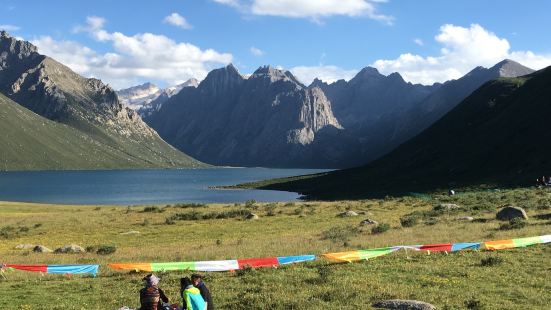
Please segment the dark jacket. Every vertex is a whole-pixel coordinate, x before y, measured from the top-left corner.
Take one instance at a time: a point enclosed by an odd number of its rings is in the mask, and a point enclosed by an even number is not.
[[[196,287],[199,289],[200,293],[203,298],[207,303],[207,310],[215,310],[211,294],[209,290],[204,283],[204,282],[201,281]]]
[[[158,306],[161,301],[167,303],[169,300],[161,289],[155,286],[148,286],[140,290],[140,301],[141,305],[140,310],[157,310]]]

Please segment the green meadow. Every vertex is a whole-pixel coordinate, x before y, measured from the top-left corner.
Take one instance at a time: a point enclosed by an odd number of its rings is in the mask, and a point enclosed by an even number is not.
[[[495,240],[551,234],[551,191],[534,189],[475,190],[450,197],[441,192],[373,200],[325,202],[265,203],[250,202],[228,205],[204,205],[184,204],[160,206],[77,206],[0,202],[0,262],[16,264],[101,264],[98,277],[49,275],[17,271],[6,271],[0,278],[0,309],[118,309],[123,306],[138,307],[138,291],[144,274],[109,270],[105,264],[117,262],[157,262],[215,260],[323,253],[398,245]],[[211,291],[218,309],[369,309],[374,301],[397,298],[420,300],[434,304],[440,309],[551,309],[551,247],[545,244],[531,247],[492,252],[474,251],[447,254],[400,251],[364,262],[337,264],[323,260],[283,267],[207,274],[205,280]],[[15,250],[18,244],[40,244],[52,249],[69,244],[78,244],[91,252],[74,254],[34,253],[30,250]],[[524,207],[529,216],[529,220],[513,225],[495,220],[498,208],[509,204]],[[181,302],[178,297],[179,278],[190,274],[183,272],[161,273],[161,286],[173,302]],[[367,218],[379,221],[379,230],[372,225],[358,225]],[[457,204],[459,209],[443,210],[437,207],[443,203]],[[115,249],[113,253],[101,255],[95,252],[100,247]],[[354,210],[358,216],[340,218],[337,214]],[[245,220],[243,214],[257,213],[259,220]],[[458,220],[465,216],[472,216],[474,221]]]

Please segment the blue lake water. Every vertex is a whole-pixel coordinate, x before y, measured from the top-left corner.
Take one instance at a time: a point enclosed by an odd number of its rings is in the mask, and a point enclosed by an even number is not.
[[[266,202],[277,201],[293,201],[299,198],[299,194],[287,192],[256,190],[220,190],[208,188],[212,186],[230,185],[267,179],[300,175],[320,172],[328,170],[296,169],[238,168],[212,168],[204,169],[151,170],[70,171],[12,172],[0,172],[0,201],[14,201],[71,204],[128,205],[165,204],[182,202],[205,203],[235,203],[253,200]]]

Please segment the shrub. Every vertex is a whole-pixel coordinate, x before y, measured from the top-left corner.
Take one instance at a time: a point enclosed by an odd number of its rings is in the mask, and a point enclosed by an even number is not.
[[[112,254],[116,252],[116,247],[111,245],[102,245],[98,246],[89,246],[85,248],[86,252],[91,253],[95,253],[101,255],[105,255]]]
[[[97,254],[102,255],[107,255],[115,253],[117,249],[115,246],[109,245],[103,245],[99,246],[96,252]]]
[[[507,223],[501,224],[499,228],[501,230],[505,230],[520,229],[525,227],[526,226],[526,222],[523,219],[519,218],[513,218]]]
[[[10,239],[16,237],[18,234],[14,227],[10,226],[6,226],[1,228],[0,229],[0,238],[6,239]]]
[[[164,212],[163,210],[156,206],[147,206],[149,207],[145,207],[142,211],[144,213],[159,213]]]
[[[467,309],[479,310],[484,309],[484,307],[481,301],[478,299],[474,297],[464,302]]]
[[[438,218],[430,217],[432,218],[428,218],[425,222],[426,225],[434,225],[438,223]]]
[[[194,210],[190,212],[184,213],[177,213],[167,218],[164,222],[168,224],[175,221],[194,221],[214,219],[241,218],[250,214],[250,210],[239,209],[241,210],[232,210],[220,212],[201,213]]]
[[[247,200],[245,203],[245,207],[250,208],[254,207],[256,203],[256,200],[252,199],[254,200]]]
[[[389,230],[390,230],[390,225],[386,223],[381,223],[371,229],[371,233],[374,234],[380,234],[385,232]]]
[[[412,227],[418,224],[419,219],[417,216],[413,216],[409,215],[411,216],[405,216],[400,219],[401,226],[404,227]]]
[[[358,228],[353,226],[341,227],[336,226],[338,227],[332,227],[329,229],[325,231],[323,231],[321,235],[323,240],[330,240],[335,243],[340,242],[344,243],[345,242],[349,241],[350,238],[358,234],[359,232]]]
[[[276,215],[275,211],[277,207],[277,205],[275,204],[271,204],[267,206],[267,210],[268,210],[266,215],[269,216],[274,216]]]
[[[294,210],[294,214],[297,215],[302,215],[304,211],[304,206],[301,206],[301,207]]]
[[[481,266],[489,267],[494,266],[496,266],[501,264],[505,261],[500,257],[494,256],[490,256],[492,257],[485,258],[481,260]]]
[[[167,217],[165,220],[165,224],[169,225],[173,225],[176,224],[175,220],[171,217]]]
[[[181,204],[176,204],[175,207],[184,209],[189,208],[203,208],[208,206],[204,204],[192,203],[179,203]]]

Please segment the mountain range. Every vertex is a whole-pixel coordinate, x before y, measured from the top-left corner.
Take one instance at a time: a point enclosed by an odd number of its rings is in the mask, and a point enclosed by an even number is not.
[[[152,126],[167,141],[178,148],[203,161],[219,165],[243,166],[292,167],[311,167],[319,163],[328,164],[322,149],[320,153],[314,153],[311,146],[318,135],[331,128],[339,131],[342,127],[332,113],[331,105],[320,88],[303,86],[289,71],[279,70],[269,66],[259,68],[248,78],[243,77],[231,63],[227,67],[211,71],[197,88],[186,87],[167,101],[159,111],[145,118],[146,122]]]
[[[551,155],[549,121],[551,114],[551,67],[521,77],[499,78],[486,83],[426,130],[385,156],[362,167],[343,170],[321,175],[306,176],[293,179],[277,180],[263,188],[296,191],[315,199],[348,199],[369,197],[439,188],[451,188],[458,186],[482,184],[510,186],[533,184],[536,178],[551,171]]]
[[[116,92],[98,79],[84,78],[50,57],[39,54],[36,47],[27,42],[10,37],[6,32],[0,32],[0,85],[2,116],[5,120],[3,130],[11,133],[2,137],[3,145],[11,145],[0,152],[3,169],[56,169],[170,167],[201,167],[203,163],[225,166],[246,166],[320,168],[345,168],[361,166],[377,160],[396,148],[400,149],[437,122],[447,118],[458,104],[487,82],[497,79],[534,76],[534,71],[511,60],[505,60],[488,69],[479,66],[463,77],[440,84],[423,85],[406,82],[398,72],[384,76],[374,68],[366,67],[349,81],[342,80],[329,84],[317,79],[307,86],[300,82],[291,72],[267,66],[260,67],[252,75],[244,76],[232,65],[211,71],[201,83],[193,79],[176,86],[163,89],[149,83]],[[26,162],[23,155],[18,158],[18,149],[33,154]]]
[[[64,65],[49,57],[39,54],[36,47],[28,42],[15,39],[2,30],[0,34],[0,93],[3,94],[2,115],[6,117],[33,119],[41,130],[37,130],[28,122],[16,122],[12,124],[12,131],[22,136],[16,134],[3,137],[5,145],[21,145],[21,150],[33,150],[45,158],[41,164],[37,161],[24,167],[35,169],[100,168],[183,167],[195,167],[204,165],[170,146],[153,130],[145,123],[135,111],[121,104],[114,90],[97,79],[88,79],[77,74]],[[13,149],[3,147],[0,151],[0,162],[4,162],[3,169],[10,170],[22,168],[13,157],[22,156]],[[47,148],[41,148],[40,145],[56,145],[55,139],[48,142],[48,138],[57,137],[51,130],[61,132],[67,137],[63,150],[64,156]],[[41,139],[42,143],[32,146],[24,147],[25,134],[35,131],[35,138]],[[47,120],[53,121],[67,126],[56,126]],[[88,156],[97,156],[96,160],[88,160]],[[74,158],[73,162],[66,161],[62,158]],[[21,108],[13,107],[15,101]]]
[[[534,71],[510,60],[505,60],[488,69],[479,67],[459,79],[428,86],[406,82],[398,72],[386,76],[367,66],[349,81],[342,80],[328,84],[316,78],[310,86],[305,86],[289,72],[267,66],[261,67],[245,79],[233,65],[212,71],[197,88],[187,88],[165,101],[163,107],[146,114],[144,120],[172,145],[200,160],[215,165],[320,168],[346,168],[360,166],[380,157],[421,132],[440,118],[485,82],[500,77],[522,76]]]

